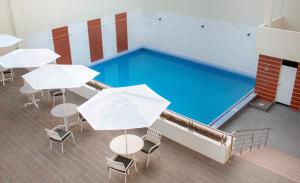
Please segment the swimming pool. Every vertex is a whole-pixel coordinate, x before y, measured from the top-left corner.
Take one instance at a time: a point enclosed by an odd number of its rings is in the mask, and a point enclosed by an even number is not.
[[[146,49],[140,49],[124,55],[104,62],[93,66],[91,68],[102,73],[94,79],[113,87],[127,86],[141,84],[146,84],[159,94],[171,102],[171,105],[167,108],[170,110],[195,120],[204,124],[210,124],[254,88],[255,80],[249,77],[224,70],[204,64],[201,64],[162,53]]]

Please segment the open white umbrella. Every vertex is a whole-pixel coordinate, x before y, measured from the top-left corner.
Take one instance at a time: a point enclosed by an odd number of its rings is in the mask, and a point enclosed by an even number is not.
[[[125,139],[126,137],[126,130],[129,129],[139,128],[150,127],[160,115],[168,106],[171,103],[156,93],[152,90],[146,85],[137,85],[126,87],[105,89],[96,95],[80,106],[78,107],[78,111],[82,114],[94,130],[125,130]]]
[[[99,74],[98,72],[91,69],[85,66],[81,65],[65,65],[47,64],[33,71],[22,76],[34,89],[51,89],[56,88],[54,89],[75,88],[80,87],[86,83],[91,80]]]
[[[117,130],[139,128],[150,127],[153,123],[167,107],[171,103],[156,93],[152,90],[146,85],[138,85],[126,87],[105,89],[90,99],[79,107],[78,108],[79,111],[86,119],[93,128],[95,130]]]
[[[81,65],[64,65],[48,64],[41,67],[22,76],[33,88],[37,90],[50,89],[56,89],[77,88],[82,86],[86,83],[91,80],[99,74],[99,73],[85,66]],[[65,102],[65,97],[64,100]]]
[[[17,49],[1,57],[0,58],[0,65],[5,68],[33,68],[42,66],[46,64],[54,61],[61,56],[57,54],[49,49]]]
[[[37,90],[50,89],[63,89],[63,92],[67,88],[77,88],[82,86],[89,81],[96,77],[99,73],[85,66],[81,65],[64,65],[48,64],[41,67],[22,76],[32,87]],[[67,129],[67,119],[68,118],[64,117],[64,123]],[[63,95],[63,102],[65,105],[65,95]],[[66,110],[64,104],[63,106],[64,110]]]
[[[7,47],[11,46],[20,42],[22,39],[12,36],[8,34],[0,34],[0,48]]]

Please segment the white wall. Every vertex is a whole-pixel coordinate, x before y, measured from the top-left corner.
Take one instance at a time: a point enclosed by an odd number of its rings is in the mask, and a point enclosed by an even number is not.
[[[273,19],[271,25],[262,25],[258,27],[257,34],[257,51],[258,53],[278,58],[290,60],[300,62],[300,23],[299,19],[300,15],[300,0],[284,0],[283,9],[283,16],[279,18]],[[281,1],[283,0],[276,0]]]
[[[202,60],[210,63],[235,69],[252,74],[255,73],[257,58],[254,47],[255,33],[253,25],[257,25],[262,22],[265,8],[265,0],[228,0],[224,1],[216,0],[168,0],[160,1],[154,0],[150,1],[146,0],[127,0],[115,2],[108,0],[91,0],[87,1],[81,0],[53,0],[49,1],[31,0],[11,0],[12,7],[15,26],[17,30],[17,34],[25,40],[21,46],[33,48],[38,47],[42,47],[53,48],[50,30],[57,27],[69,25],[72,58],[74,63],[83,64],[89,62],[89,53],[85,24],[86,20],[102,17],[102,21],[104,56],[109,57],[116,55],[116,48],[114,20],[114,14],[125,11],[128,12],[128,26],[129,48],[139,47],[141,44],[169,52],[174,52],[179,55],[187,56],[197,60]],[[156,9],[172,13],[161,13],[158,11],[151,11],[151,9]],[[163,16],[163,21],[159,22],[156,21],[159,16]],[[206,24],[205,30],[200,28],[201,24]],[[252,34],[251,38],[246,36],[248,32]],[[140,8],[145,9],[145,11],[135,10]]]
[[[11,12],[9,0],[0,0],[0,34],[8,34],[15,35],[14,25],[12,19],[12,14]],[[0,56],[14,49],[15,49],[16,46],[11,46],[13,47],[5,48],[6,49],[2,48],[0,50]]]
[[[256,31],[256,26],[244,25],[245,24],[232,23],[197,17],[185,16],[155,11],[143,11],[142,15],[144,24],[144,30],[142,31],[145,35],[143,42],[144,45],[148,47],[165,51],[177,55],[179,55],[193,59],[202,61],[219,66],[255,75],[258,57],[255,49]],[[205,25],[205,28],[201,28],[201,25]],[[249,32],[252,36],[246,36]],[[161,17],[161,21],[157,20]]]
[[[296,32],[279,29],[271,28],[262,26],[258,29],[257,34],[257,51],[261,54],[271,56],[277,58],[285,59],[297,62],[300,62],[300,32]]]
[[[265,8],[266,4],[266,0],[162,0],[143,0],[143,9],[150,10],[156,10],[165,11],[178,14],[195,16],[199,17],[203,17],[225,21],[247,24],[256,25],[260,25],[263,21]]]
[[[75,23],[63,25],[68,26],[71,51],[72,61],[73,64],[81,64],[85,65],[90,64],[90,55],[87,25],[87,21],[83,21]],[[117,55],[116,40],[115,18],[114,14],[109,16],[99,17],[97,18],[101,18],[102,34],[103,46],[104,58],[109,58],[113,57]],[[141,41],[142,37],[141,30],[142,26],[141,21],[141,10],[136,10],[134,11],[130,11],[127,13],[128,23],[128,49],[134,49],[141,46]],[[24,36],[23,44],[28,48],[48,48],[54,50],[54,48],[52,36],[51,29],[45,31],[35,32]]]
[[[121,12],[142,9],[150,10],[154,9],[186,15],[189,15],[214,19],[232,22],[236,22],[246,24],[258,25],[262,23],[266,3],[265,2],[266,0],[216,0],[166,0],[162,1],[154,0],[124,0],[120,1],[102,0],[42,0],[2,0],[1,5],[2,9],[8,10],[7,2],[11,1],[14,18],[19,34],[28,34],[58,27],[100,17],[107,16]]]
[[[1,0],[0,3],[0,33],[13,34],[14,36],[14,28],[13,24],[11,11],[10,6],[9,0]]]
[[[24,27],[24,33],[27,34],[46,30],[51,29],[62,26],[80,22],[104,16],[109,16],[115,14],[119,12],[127,11],[137,9],[140,7],[139,0],[124,0],[120,1],[102,0],[47,0],[12,0],[12,7],[14,11],[15,18],[18,19],[17,23]]]
[[[300,32],[300,0],[285,0],[284,10],[285,22],[286,26],[289,30],[296,31]]]
[[[182,16],[168,13],[153,11],[136,10],[128,12],[128,37],[129,49],[133,49],[142,46],[160,50],[173,54],[190,58],[191,59],[203,61],[212,64],[230,69],[235,70],[254,75],[256,71],[258,56],[255,51],[255,31],[256,27],[242,24],[219,21],[197,17],[187,16]],[[90,58],[89,53],[88,36],[86,22],[80,22],[69,25],[70,40],[72,59],[74,64],[90,64]],[[102,29],[104,57],[109,58],[117,55],[116,46],[116,41],[115,22],[114,15],[110,16],[101,17],[102,23]],[[28,48],[33,48],[44,47],[52,49],[53,45],[51,37],[51,30],[41,32],[37,32],[26,36],[24,42]],[[201,29],[201,25],[205,25],[205,29]],[[157,20],[162,17],[162,21]],[[250,38],[246,35],[250,33]]]

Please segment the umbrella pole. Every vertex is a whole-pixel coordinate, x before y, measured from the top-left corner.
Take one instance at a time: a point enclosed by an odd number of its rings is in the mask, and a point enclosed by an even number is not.
[[[66,101],[65,94],[65,89],[62,89],[63,93],[63,103],[67,102]]]
[[[64,117],[64,123],[66,130],[67,132],[68,130],[68,121],[67,117]],[[65,96],[65,89],[62,89],[63,93],[63,104],[65,104],[65,99],[66,101]],[[65,112],[66,108],[65,110],[65,105],[63,105],[64,111]]]
[[[126,150],[127,155],[128,154],[128,150],[127,139],[127,130],[125,128],[125,136]]]

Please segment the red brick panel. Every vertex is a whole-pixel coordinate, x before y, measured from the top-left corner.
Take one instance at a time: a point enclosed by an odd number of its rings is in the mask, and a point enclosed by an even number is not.
[[[293,91],[292,98],[290,106],[291,109],[296,110],[300,110],[300,65],[298,62],[298,67],[297,71],[296,78]]]
[[[68,28],[66,25],[65,27],[57,28],[52,30],[53,41],[54,45],[55,52],[59,54],[61,57],[57,59],[56,63],[59,64],[72,64],[71,52],[70,45]]]
[[[259,56],[259,61],[257,70],[256,81],[255,91],[260,99],[271,102],[274,102],[276,97],[277,89],[279,78],[281,65],[283,60],[281,59],[271,57],[262,55]]]
[[[117,44],[117,51],[118,53],[123,51],[128,50],[128,42],[127,25],[127,15],[126,13],[123,13],[115,15],[116,34]]]
[[[94,19],[96,20],[91,20],[87,22],[88,28],[89,43],[90,51],[90,56],[91,62],[93,62],[95,61],[103,58],[103,47],[102,36],[101,23],[101,19]]]

